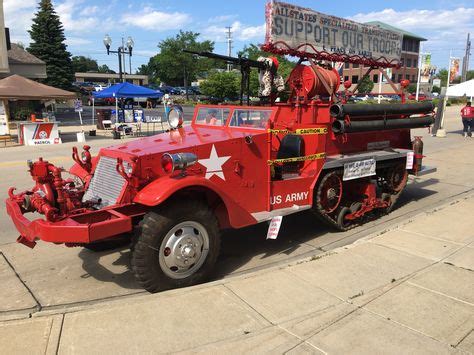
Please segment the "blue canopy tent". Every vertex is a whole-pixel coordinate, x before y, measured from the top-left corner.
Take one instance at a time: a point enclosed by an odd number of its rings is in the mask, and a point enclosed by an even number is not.
[[[118,116],[118,99],[123,98],[132,98],[141,97],[159,99],[164,95],[160,90],[155,90],[125,82],[117,84],[113,85],[106,89],[97,92],[93,92],[93,98],[115,98],[116,108],[116,112]],[[94,123],[95,111],[95,105],[93,100],[93,121]]]

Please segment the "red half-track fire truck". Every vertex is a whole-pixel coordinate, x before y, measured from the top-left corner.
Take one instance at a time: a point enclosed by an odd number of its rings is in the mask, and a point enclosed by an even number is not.
[[[210,275],[219,253],[221,231],[227,228],[240,228],[309,209],[323,222],[341,231],[390,211],[407,183],[408,174],[422,174],[428,171],[422,164],[422,142],[418,137],[411,141],[410,128],[429,127],[433,120],[433,106],[431,102],[405,103],[404,81],[400,90],[401,104],[347,104],[349,82],[343,95],[336,96],[340,83],[338,72],[318,59],[327,59],[324,54],[301,56],[288,79],[289,97],[285,102],[276,102],[277,94],[273,90],[265,105],[196,105],[191,125],[182,125],[183,113],[176,107],[171,110],[169,116],[170,129],[163,133],[101,149],[93,158],[89,146],[84,146],[81,155],[75,147],[72,154],[75,164],[69,171],[75,178],[63,179],[64,170],[42,159],[27,164],[35,185],[31,190],[18,193],[11,187],[6,202],[7,210],[20,235],[17,241],[33,248],[37,240],[98,250],[106,242],[129,235],[132,249],[131,266],[138,282],[150,292],[198,283]],[[242,93],[248,84],[248,74],[252,66],[265,71],[270,62],[218,56],[241,67],[243,75]],[[43,214],[44,218],[33,220],[26,218],[31,211]]]

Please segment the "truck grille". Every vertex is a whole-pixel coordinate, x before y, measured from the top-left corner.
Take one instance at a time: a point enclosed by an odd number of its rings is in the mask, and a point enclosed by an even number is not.
[[[83,202],[97,199],[101,199],[101,203],[98,208],[102,208],[116,203],[119,196],[126,181],[116,170],[117,159],[103,156],[100,158],[88,188],[83,197]]]

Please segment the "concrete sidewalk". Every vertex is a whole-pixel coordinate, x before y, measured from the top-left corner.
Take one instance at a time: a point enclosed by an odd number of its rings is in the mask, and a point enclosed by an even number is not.
[[[88,307],[39,311],[30,319],[0,322],[0,350],[4,354],[21,353],[164,353],[173,352],[196,353],[331,353],[382,353],[387,354],[418,353],[474,353],[474,220],[469,216],[474,207],[474,194],[426,213],[416,216],[404,224],[382,234],[369,236],[351,245],[289,265],[231,278],[199,286],[151,295],[140,295]]]

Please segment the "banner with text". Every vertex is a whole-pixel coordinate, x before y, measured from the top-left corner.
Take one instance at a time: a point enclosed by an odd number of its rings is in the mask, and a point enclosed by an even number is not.
[[[459,58],[450,58],[450,66],[449,79],[449,83],[452,83],[457,76],[459,76],[460,60]]]
[[[398,64],[400,60],[402,39],[402,34],[377,27],[359,23],[349,20],[320,13],[307,8],[300,7],[282,2],[272,1],[267,4],[266,11],[266,32],[265,47],[272,48],[291,54],[296,51],[303,55],[307,53],[316,54],[326,53],[339,55],[345,58],[365,58],[378,62]]]
[[[422,54],[421,62],[421,66],[420,71],[421,69],[420,78],[420,82],[423,83],[429,83],[431,75],[432,70],[431,61],[431,54],[425,53],[427,54]]]

